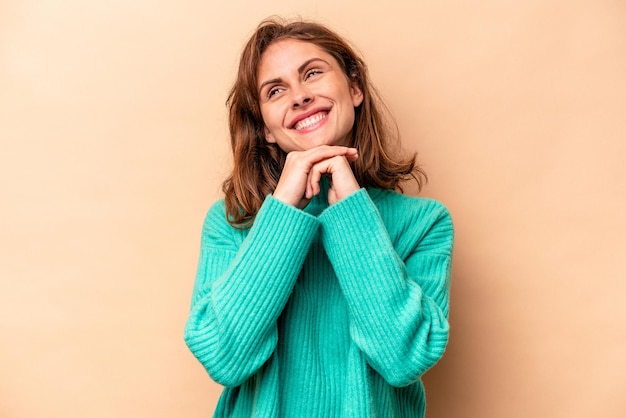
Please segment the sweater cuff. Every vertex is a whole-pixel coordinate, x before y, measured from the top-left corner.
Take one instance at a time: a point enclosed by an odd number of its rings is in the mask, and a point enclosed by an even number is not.
[[[286,234],[290,236],[294,235],[295,231],[308,235],[309,232],[314,234],[319,223],[316,217],[302,210],[275,198],[270,193],[266,197],[256,216],[252,229],[264,229],[263,233],[267,240],[272,240],[274,235],[283,236]],[[295,230],[287,230],[286,225],[289,225],[289,229],[295,228]]]
[[[357,271],[364,272],[373,270],[372,262],[380,258],[386,262],[382,265],[374,263],[374,268],[383,269],[392,260],[397,258],[387,230],[376,206],[365,189],[361,189],[331,206],[323,212],[319,219],[322,224],[322,237],[325,248],[336,270],[353,273]],[[392,262],[393,270],[397,266]]]
[[[362,188],[329,207],[320,215],[319,219],[322,224],[325,238],[334,242],[337,241],[359,247],[365,245],[364,240],[368,240],[372,233],[379,230],[379,226],[385,228],[377,208],[366,190]]]
[[[304,258],[317,232],[319,221],[313,216],[299,209],[274,198],[272,195],[268,195],[258,212],[245,244],[251,245],[245,250],[261,253],[275,254],[276,250],[283,249],[297,258]]]

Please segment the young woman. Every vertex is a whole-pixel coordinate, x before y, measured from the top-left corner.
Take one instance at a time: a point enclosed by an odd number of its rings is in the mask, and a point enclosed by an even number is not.
[[[393,190],[410,177],[421,185],[425,175],[415,164],[415,156],[400,158],[392,156],[393,126],[383,115],[363,61],[341,37],[317,23],[262,21],[242,52],[238,75],[228,100],[234,170],[223,186],[225,197],[210,208],[203,226],[200,258],[185,335],[186,344],[216,382],[225,386],[214,416],[219,417],[424,417],[425,399],[421,376],[441,358],[448,340],[448,300],[453,231],[450,215],[442,204],[428,199],[405,196]]]

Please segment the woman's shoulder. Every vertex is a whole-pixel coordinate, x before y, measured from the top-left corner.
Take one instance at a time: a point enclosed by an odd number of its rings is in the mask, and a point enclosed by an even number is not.
[[[405,216],[413,214],[423,215],[427,214],[445,216],[450,216],[449,211],[445,204],[435,199],[426,197],[409,195],[398,192],[394,190],[376,189],[368,189],[368,193],[378,208],[382,211],[395,213]]]
[[[225,200],[224,198],[220,198],[211,204],[206,212],[204,220],[204,224],[223,221],[223,222],[227,223]]]
[[[439,248],[443,248],[447,255],[451,251],[454,235],[454,229],[450,212],[442,202],[431,198],[407,195],[391,190],[383,190],[377,189],[368,191],[379,212],[394,245],[401,255],[406,255],[404,252],[414,247],[416,242],[423,246],[433,245]]]
[[[206,213],[204,219],[202,229],[204,235],[224,234],[231,235],[233,229],[228,222],[224,198],[221,198],[212,203]]]

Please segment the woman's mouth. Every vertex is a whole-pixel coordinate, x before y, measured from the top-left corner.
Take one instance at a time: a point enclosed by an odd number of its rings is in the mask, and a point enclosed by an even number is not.
[[[327,117],[328,111],[320,111],[304,119],[300,120],[294,125],[293,129],[297,130],[301,130],[312,127],[320,122]]]

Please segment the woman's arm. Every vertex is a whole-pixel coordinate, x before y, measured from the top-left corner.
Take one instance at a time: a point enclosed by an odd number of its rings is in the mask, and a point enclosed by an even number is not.
[[[448,321],[449,285],[453,236],[453,228],[449,214],[443,205],[434,201],[402,198],[396,200],[386,221],[394,232],[393,241],[377,208],[365,190],[361,189],[327,209],[320,217],[323,241],[349,307],[351,337],[364,353],[370,365],[392,386],[403,386],[413,383],[442,356],[448,341],[449,328]]]
[[[200,258],[192,298],[191,311],[185,327],[184,339],[189,348],[216,382],[228,387],[238,386],[257,371],[273,353],[278,339],[276,322],[288,299],[319,224],[316,218],[304,212],[268,196],[262,206],[252,227],[244,240],[242,232],[234,229],[227,223],[223,202],[218,202],[209,212],[204,222]]]

